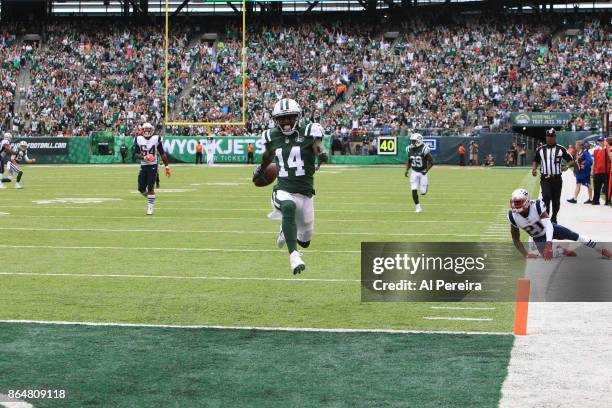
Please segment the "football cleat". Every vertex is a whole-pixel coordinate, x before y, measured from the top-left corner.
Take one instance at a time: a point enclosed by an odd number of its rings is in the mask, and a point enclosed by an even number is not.
[[[416,208],[415,212],[417,213],[421,213],[422,212],[422,208],[421,208],[420,204],[416,204]]]
[[[278,236],[276,241],[278,248],[283,248],[286,242],[282,229],[282,225]]]
[[[21,189],[23,188],[19,182],[17,182],[14,187],[16,189]]]
[[[296,250],[297,251],[293,251],[290,255],[290,262],[292,271],[294,275],[299,274],[303,271],[305,270],[305,265],[301,258],[301,253]]]
[[[147,207],[147,213],[145,214],[149,215],[153,215],[153,206],[152,204],[148,204]]]

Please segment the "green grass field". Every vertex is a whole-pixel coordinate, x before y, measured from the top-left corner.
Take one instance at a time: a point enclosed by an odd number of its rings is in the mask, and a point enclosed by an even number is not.
[[[0,190],[0,231],[3,235],[0,268],[0,320],[20,320],[299,328],[511,332],[514,305],[499,302],[483,310],[431,309],[440,303],[360,303],[360,242],[369,241],[510,242],[505,219],[509,193],[520,185],[533,191],[535,182],[526,170],[435,168],[430,175],[430,192],[421,200],[425,212],[415,215],[408,184],[401,167],[325,167],[316,175],[316,223],[313,244],[303,252],[307,270],[296,279],[290,272],[287,253],[274,246],[279,224],[268,220],[271,188],[255,188],[250,184],[251,166],[174,166],[171,180],[162,179],[153,217],[145,216],[146,201],[135,191],[138,166],[30,166],[25,169],[24,190]],[[15,373],[0,380],[0,394],[14,386],[60,384],[71,391],[70,405],[34,400],[34,406],[448,406],[456,394],[461,406],[496,406],[512,342],[512,336],[483,336],[358,333],[269,332],[204,329],[172,329],[0,324],[0,371]],[[127,388],[116,395],[95,376],[123,376],[131,366],[147,383],[145,387]],[[74,382],[61,373],[78,364],[93,377]],[[457,317],[488,320],[431,320],[426,317]],[[414,373],[421,377],[418,384],[437,389],[437,394],[416,386]],[[213,355],[226,355],[228,365],[216,360],[209,366]],[[370,388],[368,374],[376,378],[379,387]],[[452,380],[455,386],[447,389],[439,384]],[[492,354],[479,352],[489,346]],[[355,378],[342,373],[350,369]]]

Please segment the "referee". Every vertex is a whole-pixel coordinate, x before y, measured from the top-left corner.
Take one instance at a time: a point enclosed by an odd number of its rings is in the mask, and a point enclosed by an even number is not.
[[[569,167],[574,166],[574,160],[564,147],[556,143],[556,132],[554,127],[546,131],[546,144],[536,150],[534,159],[532,165],[532,175],[537,177],[537,166],[540,165],[540,183],[543,200],[547,209],[551,209],[550,204],[552,200],[552,212],[551,221],[557,224],[557,216],[560,206],[560,202],[562,187],[562,179],[561,174]],[[562,160],[566,161],[567,165],[562,165]]]

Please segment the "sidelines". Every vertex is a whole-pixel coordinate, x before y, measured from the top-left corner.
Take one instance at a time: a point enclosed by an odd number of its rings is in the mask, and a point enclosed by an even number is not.
[[[153,324],[127,323],[101,322],[81,322],[57,321],[18,320],[0,320],[0,324],[13,324],[17,323],[24,324],[74,325],[87,326],[120,327],[170,328],[183,329],[206,329],[239,330],[274,331],[295,332],[318,332],[341,333],[377,333],[400,334],[429,334],[452,335],[482,335],[513,336],[512,332],[481,332],[459,331],[438,331],[416,330],[388,329],[376,329],[318,328],[282,327],[248,326],[232,326],[210,325],[175,325]]]
[[[279,281],[302,282],[350,282],[357,283],[362,281],[355,279],[342,279],[320,278],[278,278],[256,277],[238,277],[216,276],[182,276],[160,275],[140,275],[118,274],[81,274],[59,273],[45,273],[23,272],[0,272],[1,276],[41,276],[64,277],[81,277],[104,278],[121,278],[144,279],[164,279],[187,280],[219,280],[224,281],[228,280],[245,281]]]

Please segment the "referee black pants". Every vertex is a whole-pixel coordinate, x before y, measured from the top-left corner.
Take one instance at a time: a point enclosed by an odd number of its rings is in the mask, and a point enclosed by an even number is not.
[[[602,173],[598,174],[593,174],[593,204],[599,204],[600,197],[603,187],[603,195],[606,200],[606,203],[610,203],[607,196],[608,188],[608,181],[609,175],[606,173]]]
[[[557,215],[559,211],[560,207],[560,203],[562,187],[562,180],[561,176],[553,176],[549,178],[542,177],[540,182],[543,200],[546,206],[548,212],[551,217],[551,221],[557,223]],[[552,209],[552,214],[550,211],[551,207]],[[552,201],[552,208],[551,206]]]

